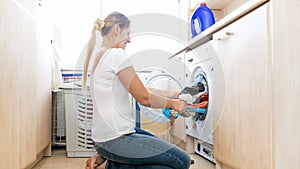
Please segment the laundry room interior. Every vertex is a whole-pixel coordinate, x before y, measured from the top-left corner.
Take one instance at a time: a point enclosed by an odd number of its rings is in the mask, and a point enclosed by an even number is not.
[[[125,35],[127,40],[123,48],[137,77],[145,88],[177,92],[176,98],[165,98],[185,103],[183,112],[176,111],[166,103],[160,107],[144,104],[137,99],[128,87],[130,108],[136,131],[142,130],[184,151],[191,158],[190,169],[300,169],[300,114],[298,105],[300,105],[300,57],[298,49],[300,41],[300,0],[150,0],[124,0],[0,0],[0,54],[0,67],[2,74],[0,84],[0,127],[1,135],[0,169],[83,169],[97,153],[94,133],[95,113],[99,109],[96,104],[93,81],[96,64],[101,47],[103,32],[92,29],[99,23],[104,28],[108,21],[104,19],[112,12],[120,12],[130,20],[129,32]],[[86,55],[90,52],[91,30],[94,31],[95,40],[90,61],[86,70]],[[106,159],[106,168],[111,168],[108,164],[111,159]],[[140,163],[132,168],[144,168]],[[87,83],[83,76],[87,70]],[[100,165],[94,168],[100,169]],[[107,121],[108,127],[111,122]]]

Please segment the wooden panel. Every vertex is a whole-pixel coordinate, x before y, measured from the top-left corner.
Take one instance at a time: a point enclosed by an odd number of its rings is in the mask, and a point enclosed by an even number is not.
[[[174,140],[175,142],[173,143],[177,144],[178,142],[183,140],[184,142],[185,140],[186,135],[185,130],[185,118],[181,116],[179,116],[176,120],[175,118],[174,125],[172,136],[176,137],[176,140]]]
[[[1,28],[1,37],[5,37],[3,46],[1,44],[1,69],[5,75],[1,82],[3,84],[2,88],[4,91],[3,99],[1,101],[4,105],[2,113],[4,117],[1,118],[1,121],[6,121],[5,116],[8,115],[12,117],[1,130],[1,134],[4,131],[1,137],[6,139],[1,149],[3,153],[1,160],[6,162],[1,162],[2,168],[23,168],[35,159],[35,140],[36,136],[35,129],[35,119],[34,98],[31,92],[34,87],[32,84],[34,79],[34,65],[33,63],[36,56],[35,45],[36,45],[35,34],[36,29],[33,20],[29,17],[15,4],[6,2],[1,11],[4,15],[1,19],[1,23],[6,23],[5,27]],[[7,151],[9,155],[6,155]]]
[[[36,19],[29,11],[16,1],[2,0],[0,3],[1,18],[0,19],[1,24],[0,33],[0,37],[2,37],[0,48],[1,55],[0,58],[0,68],[2,73],[1,77],[0,86],[1,95],[0,96],[1,108],[0,117],[1,123],[0,127],[1,135],[1,141],[0,168],[24,168],[36,160],[37,137],[44,137],[40,133],[45,133],[50,127],[45,121],[45,117],[49,116],[50,110],[50,81],[51,77],[48,76],[51,72],[49,59],[45,59],[42,54],[37,52],[39,45],[37,35],[37,30]],[[37,136],[37,122],[42,123],[41,131]],[[48,74],[43,79],[39,79],[44,73]],[[40,81],[43,81],[42,87]],[[46,61],[42,63],[39,61]],[[50,140],[49,138],[43,138]]]
[[[140,120],[141,124],[141,128],[164,140],[177,145],[178,143],[179,145],[182,141],[185,142],[185,138],[186,136],[184,128],[185,126],[184,122],[184,118],[182,117],[181,116],[176,119],[175,120],[173,125],[172,126],[170,122],[157,122],[152,119],[148,118],[142,111],[140,115],[141,119]]]
[[[223,1],[215,0],[188,0],[191,2],[189,2],[191,6],[192,9],[196,9],[200,4],[202,2],[206,2],[208,7],[211,9],[222,9],[227,5],[231,3],[233,3],[231,2],[235,0],[221,0]]]
[[[170,129],[170,123],[168,122],[156,122],[153,120],[149,118],[148,118],[142,111],[140,115],[141,119],[140,118],[141,127],[142,129],[147,131],[155,135],[160,138],[164,139],[167,138],[169,127]],[[166,139],[166,141],[170,141],[168,140]]]
[[[234,169],[232,168],[227,166],[221,163],[217,162],[216,163],[216,169]]]
[[[223,11],[224,16],[228,15],[229,14],[238,8],[241,7],[241,6],[251,0],[233,0],[233,1],[225,6],[222,11]]]
[[[300,125],[299,121],[300,117],[299,109],[300,101],[300,58],[299,56],[300,22],[299,18],[300,14],[300,0],[285,0],[287,1],[273,0],[272,6],[273,32],[272,36],[274,41],[273,46],[273,88],[273,96],[274,100],[272,108],[273,108],[273,147],[274,151],[273,160],[274,169],[282,169],[286,168],[291,169],[300,169],[300,135],[299,133]]]
[[[266,5],[258,10],[240,19],[215,35],[214,36],[215,41],[214,46],[224,71],[225,81],[225,99],[224,110],[221,115],[216,112],[216,117],[221,118],[216,125],[215,136],[215,159],[229,168],[239,169],[237,168],[248,169],[258,168],[271,169],[271,115],[270,117],[271,93],[270,60],[268,48],[268,21]]]

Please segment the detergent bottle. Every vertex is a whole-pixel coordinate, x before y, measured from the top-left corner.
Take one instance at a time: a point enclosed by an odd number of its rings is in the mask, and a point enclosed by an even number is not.
[[[205,30],[206,29],[215,23],[215,21],[214,16],[212,12],[207,6],[205,1],[202,1],[200,4],[200,5],[194,12],[191,18],[191,22],[190,24],[192,36],[192,38],[194,37]]]

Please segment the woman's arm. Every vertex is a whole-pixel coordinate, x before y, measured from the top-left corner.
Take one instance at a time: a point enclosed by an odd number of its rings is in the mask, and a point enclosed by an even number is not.
[[[171,108],[179,112],[184,112],[184,111],[186,107],[186,103],[177,99],[171,99],[163,97],[150,90],[147,90],[137,75],[133,67],[127,67],[119,72],[118,75],[119,78],[122,83],[130,93],[138,102],[144,106],[155,108]]]
[[[154,88],[146,87],[149,92],[154,92],[154,93],[159,95],[163,97],[174,99],[178,99],[178,98],[180,91],[178,90],[163,90]]]

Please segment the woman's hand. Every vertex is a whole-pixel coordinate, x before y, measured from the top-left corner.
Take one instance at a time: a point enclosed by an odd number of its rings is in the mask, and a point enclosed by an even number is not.
[[[172,109],[176,111],[181,113],[185,112],[186,106],[187,108],[187,103],[184,101],[183,101],[176,99],[177,100],[173,100],[172,105]]]
[[[175,99],[178,99],[181,92],[182,91],[175,91]]]

